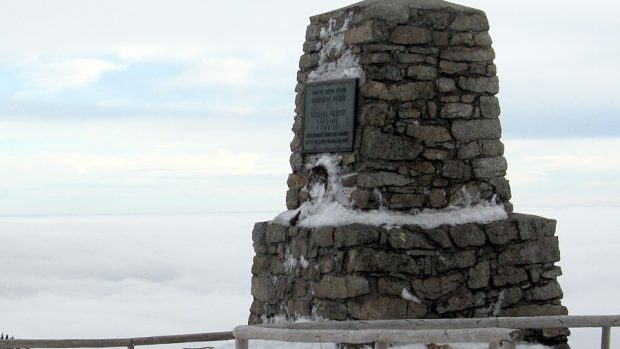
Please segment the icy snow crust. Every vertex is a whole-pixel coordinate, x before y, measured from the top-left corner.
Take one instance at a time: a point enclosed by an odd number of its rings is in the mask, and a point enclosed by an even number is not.
[[[306,189],[311,199],[305,202],[298,209],[285,211],[274,218],[272,222],[288,226],[293,218],[298,215],[297,227],[314,228],[326,226],[339,226],[355,224],[390,227],[409,225],[416,225],[426,229],[430,229],[445,225],[455,225],[473,223],[486,223],[506,219],[508,215],[502,205],[496,203],[495,200],[473,204],[464,201],[463,206],[453,206],[443,209],[427,209],[417,212],[409,213],[381,208],[377,210],[363,211],[352,208],[350,200],[352,188],[343,188],[340,182],[340,169],[337,163],[337,158],[332,155],[322,155],[316,162],[308,167],[324,166],[329,174],[327,186],[323,187],[318,183],[314,186]]]
[[[321,42],[316,45],[319,50],[319,62],[318,67],[309,74],[308,81],[314,82],[337,79],[359,78],[361,85],[365,80],[365,75],[363,69],[359,64],[358,57],[355,56],[350,49],[346,47],[344,40],[344,32],[348,29],[354,13],[349,13],[341,28],[337,28],[336,19],[332,18],[328,24],[327,29],[323,28],[320,33]],[[335,61],[329,57],[338,57]]]

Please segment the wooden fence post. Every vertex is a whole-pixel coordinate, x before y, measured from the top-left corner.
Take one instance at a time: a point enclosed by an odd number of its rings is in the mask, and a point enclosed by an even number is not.
[[[242,339],[236,338],[235,341],[235,349],[248,349],[249,343],[248,344],[248,339]]]
[[[610,343],[611,327],[603,327],[602,330],[601,349],[610,349]]]
[[[374,345],[374,349],[388,349],[388,343],[380,342],[375,342]]]

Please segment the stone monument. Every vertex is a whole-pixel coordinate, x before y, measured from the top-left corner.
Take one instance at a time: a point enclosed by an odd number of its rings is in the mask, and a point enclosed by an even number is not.
[[[252,283],[253,300],[249,322],[253,324],[279,319],[318,318],[335,320],[567,315],[567,309],[561,305],[562,291],[557,279],[562,270],[554,264],[561,259],[554,220],[512,212],[499,117],[498,82],[487,18],[482,11],[438,0],[368,0],[310,18],[297,76],[295,120],[286,201],[288,210],[270,222],[257,223],[252,234],[255,252]],[[525,339],[562,348],[566,347],[567,329],[530,331]]]

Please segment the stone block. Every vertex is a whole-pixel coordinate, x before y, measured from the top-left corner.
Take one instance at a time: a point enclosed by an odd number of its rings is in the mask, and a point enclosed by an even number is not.
[[[397,26],[392,32],[390,36],[390,40],[392,43],[404,45],[415,45],[426,44],[432,42],[433,38],[431,31],[425,28],[410,26]]]
[[[423,65],[417,65],[413,66],[410,66],[407,71],[407,76],[417,80],[435,80],[437,77],[437,70],[435,67]]]
[[[423,232],[428,239],[438,244],[443,248],[447,249],[452,247],[452,243],[446,231],[440,228],[435,229],[423,229]]]
[[[551,263],[558,262],[560,259],[559,243],[557,237],[547,237],[535,240],[509,246],[504,252],[499,255],[498,262],[503,265],[519,265],[545,263]]]
[[[493,77],[460,77],[458,83],[459,87],[464,90],[478,93],[482,93],[497,94],[499,91],[499,80],[496,75]]]
[[[374,227],[363,225],[351,225],[349,226],[337,227],[334,233],[334,244],[337,248],[371,244],[376,243],[379,239],[380,234]]]
[[[458,150],[457,157],[462,160],[464,159],[468,159],[475,158],[481,155],[480,147],[478,143],[479,142],[471,142],[469,143],[461,144],[461,145]]]
[[[312,287],[315,297],[319,298],[338,299],[344,299],[356,297],[370,293],[370,287],[368,282],[365,278],[358,276],[347,276],[343,277],[329,276],[330,275],[324,277],[318,282],[313,283]]]
[[[306,53],[300,57],[299,66],[300,69],[305,70],[312,68],[318,65],[319,61],[319,57],[318,54],[312,54]]]
[[[466,32],[460,32],[462,33],[457,33],[453,34],[450,40],[450,45],[455,46],[474,46],[474,36],[472,33]]]
[[[499,140],[482,140],[478,143],[480,144],[481,155],[488,157],[502,156],[504,153],[504,144]]]
[[[358,247],[350,250],[347,265],[347,270],[349,273],[354,272],[400,272],[415,275],[419,274],[419,267],[415,261],[411,257],[401,254],[384,252],[384,251],[367,248],[362,248]]]
[[[435,46],[440,47],[444,47],[449,45],[449,33],[447,32],[436,31],[434,32],[433,33],[433,42]]]
[[[360,63],[363,64],[380,64],[389,63],[392,61],[392,57],[390,54],[386,53],[365,53],[360,56]]]
[[[397,82],[403,80],[403,73],[400,68],[392,65],[386,65],[376,69],[367,69],[366,74],[369,77],[373,79],[386,81]]]
[[[442,126],[427,125],[413,128],[408,133],[408,135],[421,140],[428,144],[431,144],[447,142],[452,140],[452,137],[448,129]]]
[[[415,279],[412,284],[415,294],[425,299],[435,300],[445,295],[447,295],[455,291],[465,285],[465,280],[462,274],[458,273],[442,276],[432,277],[425,279]]]
[[[394,100],[394,96],[390,90],[389,92],[387,85],[376,81],[370,80],[361,86],[360,91],[361,95],[368,98],[372,98],[389,101]]]
[[[462,248],[472,246],[483,246],[486,241],[486,236],[483,231],[478,225],[474,224],[461,224],[463,225],[452,226],[449,231],[451,238],[455,245]]]
[[[469,180],[471,176],[471,168],[462,161],[446,160],[444,163],[442,170],[442,175],[444,178],[464,180]]]
[[[255,255],[253,258],[253,262],[251,271],[253,275],[261,275],[269,273],[271,268],[271,263],[273,258],[272,256],[264,255]]]
[[[498,119],[485,119],[483,120],[458,120],[453,122],[452,127],[452,134],[458,142],[468,142],[485,139],[499,139],[501,135],[501,127]]]
[[[359,25],[349,29],[344,32],[344,41],[346,44],[353,45],[372,43],[384,40],[386,36],[385,29],[383,25],[375,21],[366,21]]]
[[[315,24],[311,24],[307,26],[306,31],[306,41],[317,41],[319,38],[321,30],[323,26]]]
[[[462,251],[450,254],[446,253],[442,253],[437,255],[435,259],[435,269],[440,273],[444,273],[447,271],[455,269],[461,269],[468,268],[474,265],[476,261],[476,254],[473,250],[471,251]]]
[[[525,298],[528,302],[537,301],[548,301],[556,299],[562,299],[563,295],[562,289],[557,281],[552,281],[547,284],[543,286],[533,287],[525,291]]]
[[[512,285],[519,284],[523,282],[528,281],[528,275],[525,269],[516,267],[508,267],[498,266],[493,277],[493,285],[499,287],[507,285]]]
[[[444,93],[453,92],[456,90],[456,84],[454,80],[450,78],[440,78],[438,81],[438,89],[440,93]]]
[[[409,19],[409,9],[408,4],[396,2],[375,2],[367,5],[362,11],[362,18],[375,19],[398,24],[406,23]]]
[[[309,301],[305,300],[294,300],[292,299],[287,302],[287,313],[290,314],[296,318],[303,317],[307,317],[311,315],[311,307]]]
[[[446,103],[442,108],[440,114],[442,118],[450,119],[459,118],[469,118],[473,115],[474,111],[474,107],[470,104],[462,103]]]
[[[286,206],[288,210],[293,210],[299,207],[300,203],[300,190],[298,189],[288,189],[286,193]]]
[[[411,140],[399,136],[387,134],[382,132],[378,129],[374,128],[367,128],[364,132],[364,139],[362,147],[363,154],[370,159],[395,160],[415,160],[423,150],[423,147]]]
[[[451,61],[458,62],[491,62],[495,57],[495,51],[491,48],[481,48],[473,47],[475,48],[465,47],[449,47],[441,50],[440,56],[441,60]]]
[[[462,310],[473,307],[475,305],[474,300],[474,296],[471,291],[465,289],[447,299],[447,302],[443,304],[439,304],[437,307],[438,314],[443,314],[449,312],[453,312]]]
[[[464,15],[461,14],[456,17],[449,27],[450,30],[459,31],[467,31],[478,32],[485,31],[489,30],[489,25],[487,20],[485,16],[480,14],[476,14]]]
[[[468,67],[467,63],[459,63],[450,61],[442,60],[439,63],[440,72],[444,74],[450,74],[450,75],[467,72],[468,68]]]
[[[408,285],[405,281],[399,279],[387,278],[383,277],[378,279],[378,292],[383,295],[388,295],[401,296],[402,292]]]
[[[279,224],[267,224],[265,232],[265,239],[267,243],[275,243],[286,242],[286,237],[287,227],[283,225]]]
[[[494,222],[486,225],[485,231],[489,240],[492,244],[499,245],[503,245],[508,243],[513,240],[518,238],[518,232],[515,224],[506,222]]]
[[[407,315],[407,301],[401,298],[381,297],[365,299],[364,301],[360,302],[355,301],[349,302],[348,307],[349,312],[354,318],[368,320],[406,319]]]
[[[313,244],[320,247],[329,247],[333,246],[334,242],[333,233],[334,227],[323,227],[321,228],[317,228],[311,231],[310,236]]]
[[[425,200],[425,196],[422,194],[395,194],[391,196],[389,203],[389,207],[393,209],[414,208],[420,208],[424,206]]]
[[[469,269],[468,274],[468,288],[473,289],[478,289],[487,287],[489,285],[490,275],[490,263],[485,261],[480,263],[473,267]]]
[[[474,33],[474,37],[475,45],[481,47],[490,47],[492,44],[492,40],[488,32],[480,32],[475,34]]]
[[[393,113],[390,109],[387,103],[383,102],[379,103],[367,104],[362,107],[361,120],[363,125],[377,126],[380,127],[385,125],[387,120],[393,117]]]
[[[481,116],[485,118],[497,118],[500,114],[500,106],[497,97],[491,96],[480,96],[480,106]]]
[[[412,231],[402,228],[392,228],[387,231],[388,242],[392,248],[397,249],[407,250],[414,249],[433,249],[434,247],[421,232],[416,231]]]
[[[437,160],[441,161],[445,160],[448,156],[448,152],[446,150],[442,149],[431,148],[427,148],[422,154],[422,157],[429,160]]]
[[[314,312],[319,317],[326,319],[342,321],[347,320],[347,316],[348,310],[346,305],[339,302],[323,300],[315,301]]]
[[[425,56],[420,54],[401,53],[396,56],[396,58],[399,63],[408,64],[422,63],[425,62]]]
[[[404,84],[392,85],[390,88],[390,93],[396,100],[406,102],[422,99],[431,99],[435,97],[435,83],[431,82],[409,82]]]
[[[543,316],[553,316],[568,315],[568,311],[566,307],[557,305],[552,305],[548,304],[544,305],[531,304],[529,305],[523,305],[510,308],[502,310],[499,314],[499,316],[506,317],[520,317]]]
[[[264,242],[266,228],[268,223],[266,222],[259,222],[254,225],[252,232],[252,239],[253,243],[258,244],[263,244]]]
[[[429,202],[431,207],[436,208],[442,208],[446,206],[447,204],[446,192],[442,189],[432,189],[429,198]]]
[[[395,173],[389,172],[377,172],[373,173],[363,173],[358,176],[357,185],[362,188],[373,188],[389,186],[404,186],[409,184],[413,182],[413,178],[406,177]]]
[[[337,273],[341,273],[344,262],[344,252],[338,251],[331,254],[325,255],[322,256],[319,261],[319,269],[322,274]]]
[[[418,119],[422,116],[419,110],[410,108],[402,108],[399,112],[398,114],[401,119]]]
[[[532,215],[520,214],[516,213],[510,216],[517,222],[520,236],[522,240],[534,240],[546,237],[552,237],[555,233],[557,221],[555,220]]]
[[[505,176],[507,169],[507,163],[506,159],[502,155],[497,157],[487,158],[481,158],[475,159],[471,161],[473,169],[474,177],[481,179],[488,179],[500,176]]]
[[[253,276],[251,283],[251,293],[254,297],[254,299],[260,302],[275,303],[276,299],[276,287],[272,281],[271,277],[263,277]]]

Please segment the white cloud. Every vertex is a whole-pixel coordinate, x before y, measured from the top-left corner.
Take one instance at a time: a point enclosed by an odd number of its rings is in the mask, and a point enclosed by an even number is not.
[[[206,54],[205,48],[199,43],[188,43],[180,44],[156,42],[138,42],[119,45],[112,49],[121,60],[128,61],[184,61],[198,59]]]
[[[37,63],[28,69],[25,74],[28,81],[35,88],[47,91],[56,91],[71,88],[78,88],[87,86],[96,83],[105,72],[120,70],[126,68],[122,65],[100,59],[91,59],[79,58],[61,62],[45,63]]]
[[[175,84],[183,86],[190,86],[194,87],[220,85],[237,86],[244,84],[251,78],[254,72],[254,65],[247,61],[236,58],[205,58],[192,65],[184,72],[180,76],[175,79]]]
[[[134,173],[140,173],[139,177],[145,181],[144,173],[151,172],[157,177],[163,174],[173,174],[178,177],[190,176],[231,175],[252,175],[285,173],[286,169],[285,165],[277,167],[269,166],[268,155],[255,153],[236,153],[226,150],[221,150],[213,152],[197,155],[189,153],[175,152],[144,153],[139,155],[125,154],[105,154],[88,152],[48,153],[14,156],[0,155],[0,168],[9,171],[31,171],[51,173],[57,170],[67,176],[84,175],[101,176],[105,173],[114,173],[130,179]]]

